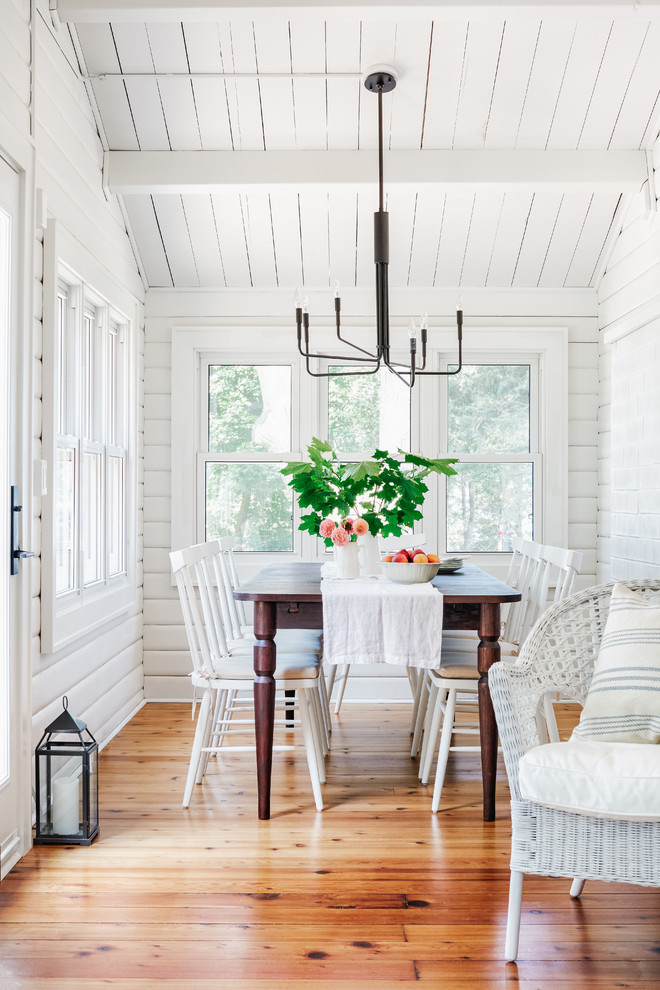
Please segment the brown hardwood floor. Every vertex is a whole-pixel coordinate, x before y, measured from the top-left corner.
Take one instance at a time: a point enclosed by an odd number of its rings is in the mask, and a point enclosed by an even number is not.
[[[204,784],[196,788],[188,811],[180,806],[193,729],[188,705],[150,704],[115,738],[101,755],[101,835],[90,848],[35,847],[0,885],[0,987],[4,990],[92,990],[102,987],[179,990],[315,990],[393,990],[414,982],[446,990],[516,986],[532,990],[660,987],[660,891],[631,886],[588,883],[580,901],[571,901],[566,879],[529,878],[525,881],[519,962],[506,965],[502,960],[507,901],[510,827],[506,778],[500,765],[497,821],[482,822],[478,754],[451,754],[440,814],[430,813],[431,789],[417,784],[417,763],[409,758],[409,705],[346,705],[334,720],[333,747],[327,762],[326,810],[315,812],[303,752],[275,754],[273,818],[258,822],[252,753],[235,754],[212,760]]]

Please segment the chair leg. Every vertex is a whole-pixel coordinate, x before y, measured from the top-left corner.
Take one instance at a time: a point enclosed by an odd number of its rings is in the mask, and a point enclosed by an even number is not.
[[[194,783],[197,776],[204,739],[207,735],[211,704],[211,690],[205,690],[201,701],[191,755],[189,767],[184,790],[183,807],[187,808],[190,803]]]
[[[350,663],[343,666],[342,671],[339,677],[339,684],[338,693],[335,705],[334,713],[339,714],[342,702],[350,669]]]
[[[547,730],[548,738],[550,742],[559,742],[560,740],[555,716],[554,707],[550,696],[547,692],[543,697],[543,706]]]
[[[314,718],[314,722],[319,744],[319,752],[321,759],[320,770],[324,765],[324,759],[329,751],[329,741],[326,730],[323,716],[319,690],[313,688],[309,696],[310,710]],[[321,775],[323,781],[323,773]]]
[[[320,812],[323,808],[323,802],[318,764],[318,752],[314,737],[308,698],[306,690],[299,690],[298,695],[298,700],[307,760],[316,807]]]
[[[324,674],[321,668],[318,680],[318,692],[320,700],[321,710],[327,745],[328,751],[330,747],[330,735],[332,728],[330,713],[328,693]]]
[[[204,737],[201,744],[201,749],[195,783],[201,784],[206,772],[211,752],[211,748],[221,744],[222,738],[217,742],[217,734],[215,730],[218,720],[221,716],[221,712],[225,704],[225,700],[227,692],[216,692],[213,708],[210,712]]]
[[[326,782],[325,765],[325,757],[329,751],[326,745],[326,735],[324,729],[320,706],[318,691],[312,690],[307,696],[311,724],[316,745],[315,748],[319,778],[322,784]]]
[[[337,665],[333,664],[329,666],[330,668],[327,680],[327,693],[329,699],[331,697],[335,682],[337,671]]]
[[[511,873],[505,947],[505,961],[514,962],[518,953],[518,949],[522,901],[523,873],[512,869]]]
[[[423,672],[413,667],[407,667],[406,669],[413,700],[413,708],[411,718],[410,734],[413,734],[417,721],[417,713],[419,701],[420,683],[420,679]]]
[[[428,783],[432,765],[442,717],[443,705],[445,700],[446,692],[441,693],[438,685],[433,681],[430,688],[422,751],[420,762],[419,779],[424,786]]]
[[[570,896],[574,898],[578,898],[581,894],[584,888],[585,880],[581,878],[574,878],[570,890]]]
[[[416,694],[416,698],[417,706],[411,750],[411,757],[416,757],[419,751],[426,718],[427,707],[429,699],[429,675],[425,670],[419,672]]]
[[[450,688],[447,695],[438,758],[432,804],[432,811],[437,812],[439,807],[453,731],[454,726],[456,699],[457,692],[455,688]]]

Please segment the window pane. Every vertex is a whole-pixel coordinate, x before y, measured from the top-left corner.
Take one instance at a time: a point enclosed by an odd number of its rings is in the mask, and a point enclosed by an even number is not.
[[[95,392],[94,369],[94,333],[95,325],[93,315],[87,312],[84,317],[83,346],[83,358],[84,362],[83,379],[83,436],[87,439],[95,438],[94,423],[94,396]]]
[[[108,460],[108,510],[107,517],[108,561],[109,575],[113,576],[125,572],[124,551],[124,462],[122,457],[110,456]]]
[[[207,463],[206,468],[206,540],[232,535],[238,540],[238,548],[245,551],[291,551],[293,547],[293,493],[279,472],[284,464],[272,463]]]
[[[57,336],[55,362],[55,369],[57,393],[57,407],[56,412],[57,420],[56,431],[61,434],[67,432],[66,411],[65,401],[67,380],[66,371],[66,343],[67,299],[65,295],[59,292],[57,302]]]
[[[510,538],[516,535],[533,540],[533,465],[528,463],[460,463],[455,465],[458,474],[447,479],[447,552],[507,552],[511,551]]]
[[[83,580],[86,586],[102,579],[102,531],[101,527],[102,513],[102,453],[85,452],[84,457],[82,521],[83,529]]]
[[[208,371],[208,398],[209,424],[208,451],[213,452],[267,451],[282,452],[291,450],[291,366],[230,366],[210,365]]]
[[[399,448],[410,450],[410,389],[385,368],[375,374],[363,376],[347,376],[328,379],[328,422],[329,442],[335,451],[372,453],[377,448],[395,451]],[[351,370],[340,366],[331,366],[329,371]]]
[[[530,367],[525,365],[471,365],[464,367],[459,375],[448,378],[448,451],[459,453],[481,453],[492,452],[523,453],[530,450]]]
[[[56,595],[72,590],[75,585],[75,498],[76,468],[75,451],[70,448],[58,448],[57,455],[56,485],[54,510],[55,522],[55,575]]]

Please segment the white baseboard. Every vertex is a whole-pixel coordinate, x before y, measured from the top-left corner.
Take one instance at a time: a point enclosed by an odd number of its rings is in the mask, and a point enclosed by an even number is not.
[[[2,880],[20,860],[24,854],[23,845],[21,838],[17,832],[13,832],[2,844],[0,860],[0,880]]]
[[[103,750],[114,737],[130,722],[146,703],[146,700],[142,700],[137,706],[128,713],[125,717],[99,745],[99,751]]]

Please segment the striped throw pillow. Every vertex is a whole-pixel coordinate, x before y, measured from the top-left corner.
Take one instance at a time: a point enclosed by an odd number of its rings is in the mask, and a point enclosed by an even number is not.
[[[572,735],[579,738],[635,743],[660,743],[660,604],[643,597],[620,584],[615,584],[612,591],[610,608],[592,680],[579,723]]]

